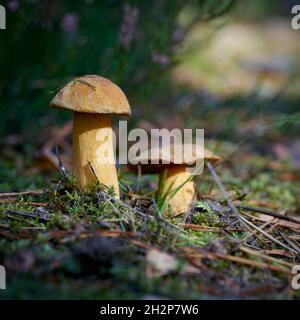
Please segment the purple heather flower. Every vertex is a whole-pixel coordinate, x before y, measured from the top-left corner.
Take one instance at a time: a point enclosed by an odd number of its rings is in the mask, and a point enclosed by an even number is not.
[[[139,9],[137,8],[132,7],[128,4],[125,4],[123,10],[123,17],[119,36],[119,40],[122,46],[126,49],[128,49],[132,40],[135,28],[136,25],[139,17]]]
[[[153,53],[152,51],[152,58],[153,62],[154,62],[162,66],[163,67],[164,67],[170,64],[170,59],[167,55],[158,53],[159,52],[154,51]]]
[[[18,11],[19,7],[19,2],[16,0],[11,0],[7,3],[7,7],[8,7],[10,11],[14,12]]]
[[[185,37],[186,33],[185,32],[182,28],[178,27],[177,27],[174,32],[172,36],[174,42],[177,43],[181,42]]]
[[[76,14],[72,13],[67,13],[63,18],[62,23],[61,21],[61,26],[64,31],[69,34],[73,34],[77,31],[78,27],[78,18]]]

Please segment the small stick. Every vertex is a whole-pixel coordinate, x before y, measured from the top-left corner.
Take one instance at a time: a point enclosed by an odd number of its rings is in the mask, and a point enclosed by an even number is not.
[[[274,271],[282,272],[290,275],[291,271],[287,270],[286,268],[282,266],[278,267],[278,266],[255,260],[250,260],[252,259],[226,254],[220,254],[220,253],[204,251],[202,250],[201,252],[193,253],[186,255],[187,257],[194,258],[198,258],[203,259],[201,258],[216,259],[222,259],[238,263],[260,268],[267,269]]]
[[[220,232],[229,231],[229,232],[233,231],[237,231],[238,232],[243,231],[243,229],[239,228],[223,229],[218,227],[212,227],[199,225],[191,224],[181,223],[183,224],[179,224],[184,228],[195,230],[203,231],[216,232]]]
[[[290,238],[283,233],[281,231],[280,234],[285,241],[289,243],[288,244],[292,246],[297,252],[298,250],[298,253],[300,253],[300,249],[299,247],[293,240],[289,239]]]
[[[240,250],[248,254],[256,256],[261,258],[267,260],[283,265],[287,267],[292,268],[293,264],[287,262],[283,260],[280,260],[271,256],[264,254],[264,251],[262,250],[252,249],[247,245],[240,247]]]
[[[256,236],[259,240],[263,242],[263,239],[258,236],[256,231],[252,231],[251,233],[244,238],[243,238],[242,242],[243,241],[245,244],[247,240],[253,236]],[[268,221],[264,223],[260,226],[259,227],[261,230],[264,229],[272,223],[272,221]],[[252,216],[250,215],[246,215],[250,217]]]
[[[33,218],[37,218],[42,221],[46,222],[50,220],[48,218],[39,216],[35,214],[21,211],[15,210],[9,210],[6,212],[13,214],[19,215],[24,217]]]
[[[46,190],[42,189],[36,189],[38,190],[27,191],[17,192],[1,193],[0,194],[0,198],[16,197],[24,195],[37,194],[41,194]]]
[[[230,197],[222,183],[216,172],[210,162],[207,162],[207,167],[216,183],[221,191],[226,200],[228,205],[233,212],[240,223],[240,225],[245,227],[248,231],[252,231],[251,230],[247,224],[242,220],[239,212],[234,204],[230,198]]]
[[[29,205],[39,207],[46,207],[50,204],[49,203],[43,202],[25,202],[26,205]]]
[[[97,181],[99,182],[99,180],[96,173],[92,163],[90,162],[92,161],[88,161],[88,163],[93,174]]]
[[[58,164],[59,168],[60,171],[64,178],[65,177],[67,180],[69,177],[69,176],[63,164],[59,154],[58,147],[59,146],[55,146],[55,154],[58,160]]]

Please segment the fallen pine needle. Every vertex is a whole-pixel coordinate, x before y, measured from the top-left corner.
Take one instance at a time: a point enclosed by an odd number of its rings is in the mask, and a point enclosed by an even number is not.
[[[2,193],[0,193],[0,198],[5,198],[16,197],[24,195],[37,194],[41,194],[46,190],[42,189],[38,189],[36,190],[26,191],[18,192]]]
[[[288,221],[298,224],[300,224],[300,220],[296,218],[277,213],[277,212],[264,208],[255,207],[246,205],[241,205],[237,204],[236,207],[247,211],[256,212],[271,216],[277,218]]]
[[[238,263],[260,268],[283,273],[290,275],[292,274],[290,270],[273,265],[270,265],[264,262],[253,260],[247,258],[234,256],[233,255],[214,253],[216,252],[196,252],[191,254],[187,255],[187,257],[194,258],[198,258],[203,259],[201,258],[216,259],[221,259],[230,261]]]
[[[229,230],[225,228],[224,229],[216,227],[204,226],[192,224],[179,224],[184,228],[194,230],[213,232],[217,232],[232,231],[244,231],[240,228],[232,228]]]
[[[245,252],[245,253],[259,257],[266,260],[271,261],[278,264],[283,265],[292,269],[293,265],[283,260],[280,260],[269,256],[257,250],[255,250],[248,248],[244,246],[239,248],[241,249],[241,251]]]

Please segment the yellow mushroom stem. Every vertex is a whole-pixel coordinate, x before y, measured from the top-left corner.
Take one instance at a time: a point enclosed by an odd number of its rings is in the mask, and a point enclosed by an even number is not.
[[[73,122],[73,170],[75,175],[79,181],[80,187],[84,188],[96,182],[96,175],[100,183],[101,183],[108,187],[113,187],[117,198],[119,199],[119,187],[117,173],[115,164],[114,145],[114,135],[112,127],[111,118],[110,114],[95,114],[75,112]],[[91,168],[91,164],[94,171]]]
[[[166,199],[168,204],[169,210],[174,216],[185,213],[189,210],[192,203],[196,197],[196,191],[192,177],[190,172],[188,172],[184,166],[176,166],[168,168],[166,176],[164,183],[163,182],[163,177],[164,175],[163,170],[160,174],[159,186],[162,196],[167,194]],[[175,193],[176,188],[179,190]]]

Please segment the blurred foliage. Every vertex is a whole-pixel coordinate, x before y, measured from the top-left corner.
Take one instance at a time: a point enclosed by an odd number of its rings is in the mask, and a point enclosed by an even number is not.
[[[47,122],[52,121],[48,115],[56,116],[57,112],[50,111],[47,107],[55,92],[71,78],[85,74],[100,74],[113,80],[125,90],[137,115],[145,110],[139,106],[150,100],[154,104],[155,100],[171,91],[168,79],[168,71],[161,72],[176,63],[176,55],[187,32],[196,21],[210,19],[222,14],[232,6],[233,0],[217,1],[213,0],[192,0],[120,1],[114,0],[98,1],[88,0],[82,1],[18,0],[8,0],[3,3],[7,10],[7,29],[0,32],[1,45],[0,56],[0,89],[2,117],[0,121],[0,135],[17,132],[21,129],[33,130],[41,123],[37,119],[47,116]],[[62,119],[70,117],[70,113],[62,115]]]
[[[290,17],[291,7],[300,3],[296,0],[267,0],[261,1],[257,1],[240,1],[240,4],[235,12],[235,15],[240,18],[247,18],[253,20],[263,20],[267,17],[274,16],[283,16]]]

